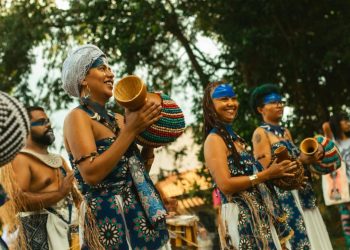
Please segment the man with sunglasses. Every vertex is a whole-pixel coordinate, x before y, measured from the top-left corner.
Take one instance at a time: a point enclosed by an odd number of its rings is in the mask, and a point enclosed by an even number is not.
[[[73,173],[60,155],[53,154],[48,152],[48,147],[54,142],[55,138],[50,122],[43,108],[39,107],[29,107],[27,110],[30,120],[30,133],[28,137],[26,145],[15,158],[12,163],[15,179],[22,192],[23,200],[18,204],[20,220],[23,225],[27,248],[32,249],[69,249],[69,242],[68,235],[71,222],[73,205],[71,193],[73,186]]]

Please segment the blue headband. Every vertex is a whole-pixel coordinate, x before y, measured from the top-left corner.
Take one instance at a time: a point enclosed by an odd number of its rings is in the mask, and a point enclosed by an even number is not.
[[[282,98],[282,96],[277,93],[273,93],[275,92],[271,93],[267,95],[263,98],[263,104],[267,104],[275,102],[281,102]]]
[[[228,84],[222,84],[218,86],[217,86],[211,95],[212,99],[215,99],[225,97],[229,97],[231,98],[236,96],[236,93],[234,92],[232,87]]]
[[[106,57],[103,55],[99,57],[91,64],[90,69],[92,68],[96,68],[104,64],[108,64],[107,61]]]

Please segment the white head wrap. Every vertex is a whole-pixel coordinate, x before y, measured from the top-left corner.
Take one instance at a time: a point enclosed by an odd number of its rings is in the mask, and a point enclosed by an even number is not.
[[[62,77],[63,87],[66,92],[71,96],[80,97],[79,86],[85,77],[92,64],[96,59],[105,54],[96,46],[91,44],[86,44],[88,45],[83,45],[76,48],[72,51],[70,53],[63,63],[62,72]]]

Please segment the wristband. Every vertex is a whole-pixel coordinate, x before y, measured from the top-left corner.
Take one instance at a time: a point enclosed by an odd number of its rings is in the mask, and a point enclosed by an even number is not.
[[[258,178],[257,174],[254,174],[249,176],[249,180],[251,181],[252,186],[254,186],[258,184]]]

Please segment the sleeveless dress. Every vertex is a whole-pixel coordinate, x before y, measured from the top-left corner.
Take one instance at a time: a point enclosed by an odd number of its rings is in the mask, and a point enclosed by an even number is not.
[[[309,177],[305,187],[298,190],[287,191],[275,187],[279,199],[282,204],[283,209],[287,215],[287,221],[289,225],[294,231],[294,236],[290,239],[291,249],[302,250],[310,249],[315,250],[327,250],[332,249],[332,247],[326,227],[318,208],[316,205],[316,199],[311,182],[311,174],[305,167],[305,175]],[[294,143],[285,139],[271,144],[271,154],[273,154],[274,150],[281,146],[286,146],[291,157],[296,158],[300,155],[300,151]],[[260,127],[264,128],[267,133],[277,134],[273,132],[273,128],[267,124],[265,124]]]
[[[160,199],[160,195],[154,186],[148,174],[144,168],[143,161],[137,146],[133,142],[115,167],[105,178],[102,182],[94,186],[89,185],[85,183],[70,153],[69,156],[80,190],[84,196],[87,204],[92,212],[99,230],[99,236],[101,244],[107,249],[111,249],[154,250],[158,249],[167,243],[169,237],[165,221],[165,216],[166,212]],[[103,154],[112,144],[116,138],[110,137],[96,141],[96,147],[99,155]],[[91,116],[94,115],[89,110],[83,109]],[[85,244],[82,248],[89,249]]]
[[[226,237],[228,237],[234,249],[281,249],[281,244],[286,243],[293,234],[293,230],[285,223],[285,217],[272,187],[267,184],[261,183],[244,191],[231,195],[224,195],[219,189],[220,197],[222,202],[221,213],[223,224],[225,225]],[[247,176],[252,175],[263,170],[261,164],[247,151],[240,152],[240,160],[242,168],[235,162],[232,155],[228,156],[227,161],[230,173],[232,177],[237,176]],[[215,128],[212,133],[216,132]]]

